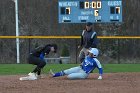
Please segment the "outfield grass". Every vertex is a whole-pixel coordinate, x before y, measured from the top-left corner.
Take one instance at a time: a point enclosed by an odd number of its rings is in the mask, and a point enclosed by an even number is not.
[[[22,74],[26,74],[33,70],[35,66],[28,64],[0,64],[0,75],[11,75]],[[103,64],[104,73],[110,73],[125,72],[140,72],[140,64]],[[48,73],[49,69],[53,69],[54,72],[60,71],[62,70],[76,66],[78,66],[78,64],[48,64],[44,67],[43,72],[44,73]],[[93,72],[97,73],[98,71],[96,68]]]

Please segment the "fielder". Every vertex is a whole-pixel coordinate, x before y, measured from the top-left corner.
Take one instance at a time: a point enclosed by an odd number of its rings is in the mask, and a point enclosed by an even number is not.
[[[84,60],[80,66],[75,67],[68,69],[66,69],[66,70],[55,73],[54,74],[52,70],[50,70],[50,72],[52,75],[52,77],[57,77],[67,75],[68,79],[83,79],[87,78],[92,71],[96,68],[98,68],[99,72],[99,76],[98,79],[102,79],[103,70],[101,64],[97,58],[97,57],[99,53],[98,49],[96,48],[91,48],[89,51],[89,53]]]
[[[44,61],[44,56],[49,54],[51,51],[55,53],[56,53],[57,49],[57,45],[55,44],[49,44],[47,45],[46,45],[42,47],[38,47],[33,50],[29,55],[28,60],[29,64],[37,65],[35,69],[31,72],[29,73],[27,77],[21,77],[20,80],[35,80],[41,77],[41,69],[43,69],[43,68],[46,64],[45,59]]]

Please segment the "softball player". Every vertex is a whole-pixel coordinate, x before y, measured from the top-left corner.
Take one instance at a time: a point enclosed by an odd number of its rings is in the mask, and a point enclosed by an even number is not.
[[[81,65],[76,67],[71,68],[63,71],[61,71],[57,73],[53,73],[53,72],[51,69],[50,72],[51,73],[53,77],[57,77],[61,76],[68,75],[67,77],[70,79],[84,79],[88,77],[88,76],[91,72],[93,70],[96,68],[98,68],[99,72],[99,76],[98,79],[102,79],[103,70],[101,65],[98,59],[97,58],[97,57],[99,53],[98,49],[96,48],[91,48],[89,51],[89,55],[87,55],[85,59]]]
[[[32,72],[28,74],[30,76],[25,77],[21,77],[20,80],[34,80],[38,79],[38,76],[39,78],[41,73],[41,69],[43,69],[43,68],[46,64],[45,59],[44,61],[44,56],[49,54],[51,51],[55,53],[56,53],[57,47],[57,45],[55,44],[49,44],[43,47],[38,47],[32,51],[29,55],[28,60],[29,64],[38,65],[36,67]]]

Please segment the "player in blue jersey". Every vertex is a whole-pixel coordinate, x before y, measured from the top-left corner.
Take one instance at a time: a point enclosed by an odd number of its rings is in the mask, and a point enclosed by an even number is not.
[[[102,79],[103,70],[100,62],[97,58],[97,57],[99,53],[98,49],[96,48],[91,48],[89,51],[89,53],[84,60],[80,66],[69,68],[71,69],[68,69],[55,73],[54,74],[52,70],[50,70],[50,74],[51,73],[53,77],[57,77],[67,75],[68,78],[71,79],[83,79],[87,78],[92,71],[96,68],[98,68],[99,72],[99,76],[98,79]]]

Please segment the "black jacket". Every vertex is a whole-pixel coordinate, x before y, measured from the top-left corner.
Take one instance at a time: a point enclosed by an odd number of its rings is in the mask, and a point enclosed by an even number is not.
[[[34,49],[30,54],[31,55],[38,57],[40,57],[40,54],[47,55],[48,55],[51,50],[51,47],[48,43],[48,45],[41,47],[43,46],[40,46]]]
[[[98,43],[97,36],[96,32],[92,31],[93,30],[88,31],[84,30],[81,36],[81,46],[83,46],[85,48],[91,48],[89,47],[93,48],[96,48]]]

